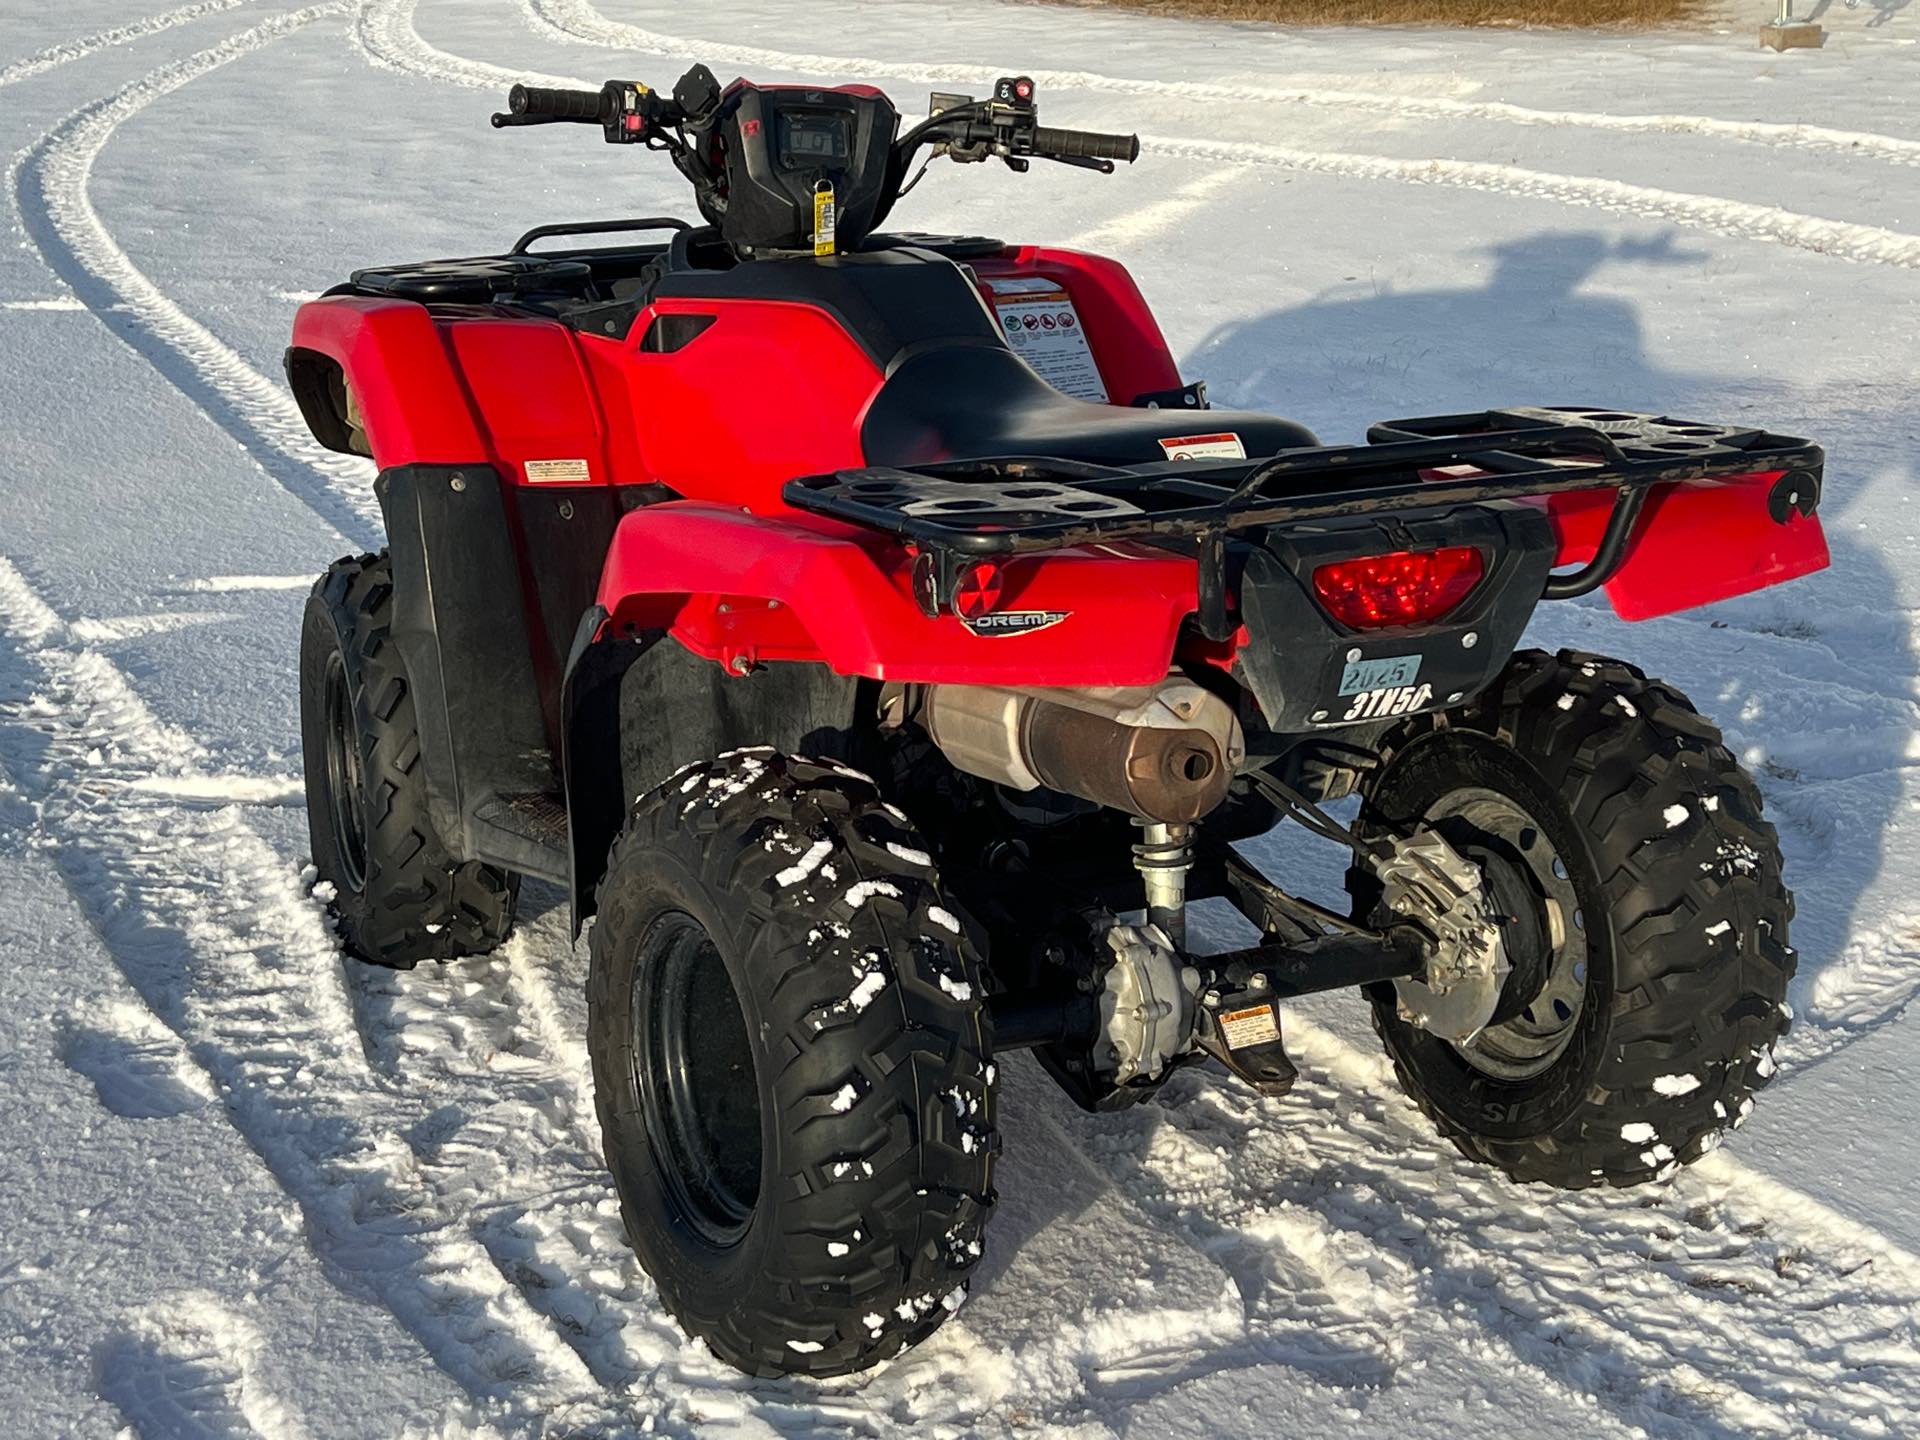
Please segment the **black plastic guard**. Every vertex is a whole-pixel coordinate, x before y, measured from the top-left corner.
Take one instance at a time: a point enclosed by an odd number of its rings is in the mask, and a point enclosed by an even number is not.
[[[661,629],[595,637],[607,613],[596,605],[582,620],[573,645],[565,684],[563,766],[569,828],[569,886],[575,935],[595,908],[595,891],[610,849],[634,803],[682,767],[736,748],[763,745],[788,753],[872,767],[878,758],[866,753],[877,711],[878,684],[835,674],[821,664],[777,663],[759,666],[745,676],[728,675],[719,665],[689,651]]]
[[[395,588],[393,630],[413,691],[431,818],[442,839],[460,859],[483,858],[474,833],[473,814],[493,795],[551,791],[554,777],[527,638],[528,630],[501,479],[491,467],[416,465],[384,470],[375,482],[389,538]]]
[[[1552,529],[1543,508],[1523,503],[1498,502],[1377,520],[1355,520],[1266,532],[1245,552],[1239,587],[1240,614],[1251,638],[1234,663],[1272,731],[1291,734],[1384,718],[1376,713],[1346,718],[1357,697],[1340,693],[1350,664],[1418,656],[1408,688],[1431,687],[1426,699],[1394,715],[1457,705],[1485,688],[1504,668],[1538,603],[1556,551]],[[1312,593],[1312,574],[1319,565],[1354,557],[1473,544],[1481,553],[1487,570],[1475,591],[1439,624],[1372,631],[1352,631],[1329,617]]]

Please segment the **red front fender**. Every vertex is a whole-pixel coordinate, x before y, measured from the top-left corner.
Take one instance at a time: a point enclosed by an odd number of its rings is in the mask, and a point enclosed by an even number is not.
[[[339,296],[306,303],[296,313],[292,339],[294,349],[314,352],[336,363],[352,385],[375,461],[383,469],[411,463],[467,463],[488,453],[469,400],[434,318],[423,305],[403,300]]]

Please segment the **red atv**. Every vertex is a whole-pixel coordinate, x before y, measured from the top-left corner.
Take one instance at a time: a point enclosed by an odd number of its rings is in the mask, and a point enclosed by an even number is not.
[[[1397,420],[1334,448],[1284,418],[1207,409],[1121,265],[1073,251],[881,230],[918,152],[1114,169],[1138,140],[1039,126],[1030,80],[1003,79],[987,101],[944,95],[909,129],[876,89],[721,86],[698,66],[667,97],[625,81],[592,93],[514,88],[503,127],[573,121],[667,154],[695,189],[704,225],[662,218],[541,226],[504,255],[367,269],[298,313],[287,373],[320,441],[376,460],[390,550],[336,563],[312,592],[301,645],[302,716],[313,851],[350,954],[392,967],[488,950],[507,936],[523,875],[563,885],[590,932],[590,1041],[605,1148],[634,1246],[684,1327],[743,1370],[827,1375],[863,1368],[929,1335],[961,1301],[994,1200],[996,1057],[1027,1048],[1080,1105],[1099,1110],[1148,1100],[1177,1068],[1210,1060],[1268,1095],[1292,1085],[1281,1003],[1309,992],[1362,986],[1401,1081],[1446,1137],[1518,1179],[1571,1187],[1652,1181],[1714,1147],[1770,1075],[1794,961],[1779,850],[1753,783],[1686,697],[1619,660],[1514,650],[1538,602],[1604,589],[1623,618],[1643,619],[1788,580],[1825,566],[1819,448],[1766,431],[1564,406]],[[1232,847],[1289,819],[1351,850],[1349,915],[1292,896]],[[1229,955],[1187,950],[1185,905],[1225,896],[1264,939]],[[660,239],[583,245],[576,237],[651,230]],[[1323,807],[1357,795],[1350,824]]]

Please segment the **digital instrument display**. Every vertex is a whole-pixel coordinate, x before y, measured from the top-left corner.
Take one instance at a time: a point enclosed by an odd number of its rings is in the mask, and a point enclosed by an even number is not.
[[[844,167],[850,158],[853,138],[853,118],[850,114],[797,111],[783,111],[778,115],[779,163],[784,168]]]

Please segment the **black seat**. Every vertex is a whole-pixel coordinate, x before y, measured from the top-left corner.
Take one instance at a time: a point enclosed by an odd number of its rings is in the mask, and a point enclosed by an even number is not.
[[[887,378],[872,404],[862,430],[863,451],[868,465],[910,465],[1014,455],[1047,456],[1113,466],[1168,460],[1160,441],[1184,435],[1221,432],[1237,434],[1248,456],[1259,458],[1287,448],[1317,444],[1314,434],[1295,422],[1253,412],[1132,409],[1082,401],[1055,390],[1012,352],[1000,345],[941,346],[909,357]]]

